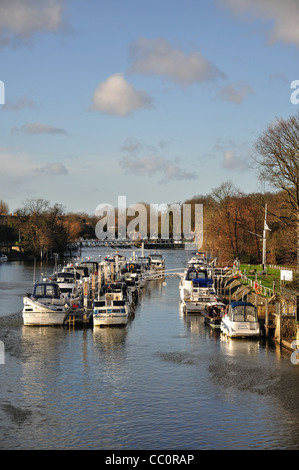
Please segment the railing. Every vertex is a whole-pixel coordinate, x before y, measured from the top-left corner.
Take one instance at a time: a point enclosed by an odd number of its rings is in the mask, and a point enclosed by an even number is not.
[[[255,279],[254,280],[247,277],[245,274],[238,272],[238,274],[243,283],[253,288],[257,294],[263,295],[269,297],[273,296],[275,293],[279,293],[277,289],[273,287],[273,289],[270,288],[262,285],[262,284]]]

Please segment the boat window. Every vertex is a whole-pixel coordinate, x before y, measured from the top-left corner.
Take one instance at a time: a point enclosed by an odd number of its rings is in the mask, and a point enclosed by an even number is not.
[[[36,286],[34,294],[36,296],[43,296],[44,294],[44,286],[40,285]]]
[[[46,288],[46,296],[53,296],[55,295],[55,291],[53,286],[51,285],[47,285]]]
[[[123,300],[114,300],[113,305],[116,306],[121,306],[125,305],[125,301]]]
[[[197,278],[200,278],[205,279],[206,277],[206,273],[203,271],[199,271],[197,274]]]
[[[242,305],[233,308],[232,311],[233,316],[232,320],[236,322],[243,322],[241,321],[253,322],[257,321],[257,314],[256,310],[254,306]]]

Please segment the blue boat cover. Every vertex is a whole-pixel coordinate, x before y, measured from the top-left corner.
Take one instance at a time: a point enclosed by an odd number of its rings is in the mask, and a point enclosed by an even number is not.
[[[213,280],[208,278],[193,278],[192,280],[193,284],[195,283],[200,285],[202,287],[207,287],[213,284]]]
[[[240,301],[235,301],[237,302],[233,302],[230,304],[233,308],[239,306],[251,306],[255,307],[254,306],[252,303],[248,302]]]

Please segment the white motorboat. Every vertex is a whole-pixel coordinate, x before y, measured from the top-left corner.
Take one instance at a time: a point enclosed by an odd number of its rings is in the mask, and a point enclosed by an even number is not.
[[[79,277],[76,272],[64,271],[60,271],[62,272],[57,272],[51,275],[50,280],[57,283],[60,289],[61,293],[66,295],[69,299],[70,304],[78,306],[81,304],[83,295],[82,288],[82,284],[80,281]]]
[[[255,337],[260,336],[260,327],[257,314],[257,310],[255,306],[249,302],[240,301],[231,303],[227,308],[226,313],[223,315],[221,323],[221,331],[225,334],[230,337]]]
[[[6,255],[2,252],[0,252],[0,262],[4,262],[9,260],[8,259],[7,255]]]
[[[162,255],[158,254],[151,254],[150,256],[149,254],[151,268],[152,267],[155,270],[164,270],[165,268],[165,262],[163,259]]]
[[[24,325],[63,325],[67,316],[71,310],[71,306],[68,302],[68,298],[63,294],[61,292],[57,283],[51,282],[43,282],[45,281],[35,283],[32,294],[27,294],[23,299],[23,310],[22,312]]]
[[[187,264],[189,268],[193,268],[191,267],[198,269],[203,268],[207,268],[209,265],[206,255],[206,253],[202,252],[196,252],[190,259]]]
[[[126,283],[117,282],[107,285],[103,285],[99,294],[98,299],[94,301],[93,310],[93,326],[125,326],[128,321],[130,312],[131,298],[128,294]]]
[[[207,268],[202,268],[188,267],[181,278],[179,289],[180,291],[180,297],[184,305],[184,311],[187,313],[200,313],[204,310],[207,303],[219,300],[215,291],[213,279],[207,276],[210,274]]]

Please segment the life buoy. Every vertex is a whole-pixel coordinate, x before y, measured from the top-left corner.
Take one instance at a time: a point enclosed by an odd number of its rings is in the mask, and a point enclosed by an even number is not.
[[[134,264],[130,264],[130,268],[134,269],[135,268]]]
[[[256,294],[261,294],[262,292],[262,287],[256,283],[255,284],[254,286]]]

